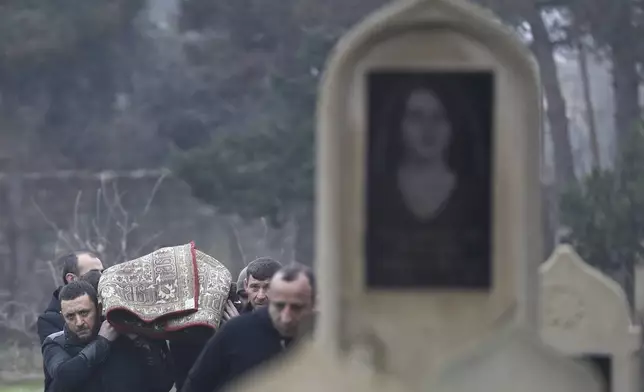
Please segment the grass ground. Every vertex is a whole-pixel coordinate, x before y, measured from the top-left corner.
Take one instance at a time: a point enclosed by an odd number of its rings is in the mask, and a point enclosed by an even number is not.
[[[43,384],[42,381],[32,382],[9,385],[0,384],[0,392],[39,392],[43,390]]]
[[[9,385],[4,385],[0,383],[0,392],[41,392],[43,389],[43,385],[42,380],[38,382],[34,382],[24,383]],[[173,388],[171,392],[176,391]]]
[[[33,347],[20,347],[16,345],[6,344],[0,344],[0,392],[34,392],[43,390],[43,383],[41,379],[42,369],[42,360],[39,349],[35,343]]]

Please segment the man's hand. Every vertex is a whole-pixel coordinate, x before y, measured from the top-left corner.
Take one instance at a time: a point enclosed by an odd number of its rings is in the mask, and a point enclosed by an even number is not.
[[[231,300],[227,300],[224,310],[223,317],[224,320],[227,321],[231,319],[240,315],[237,309]]]
[[[111,342],[115,340],[119,337],[119,334],[110,323],[106,320],[102,322],[102,324],[99,331],[99,336],[102,336]]]

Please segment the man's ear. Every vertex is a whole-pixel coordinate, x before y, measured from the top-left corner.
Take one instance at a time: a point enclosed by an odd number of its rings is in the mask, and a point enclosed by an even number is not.
[[[247,292],[248,290],[248,280],[246,277],[243,282],[244,288]]]
[[[67,273],[65,276],[65,282],[66,284],[71,282],[77,280],[78,278],[75,274],[71,273]]]

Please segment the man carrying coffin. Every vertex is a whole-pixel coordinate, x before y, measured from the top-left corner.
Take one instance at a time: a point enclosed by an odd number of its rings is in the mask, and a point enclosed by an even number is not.
[[[218,391],[227,384],[286,350],[294,339],[302,333],[302,327],[307,327],[313,314],[315,298],[315,277],[309,268],[297,264],[281,268],[271,279],[267,291],[268,305],[249,313],[245,313],[228,321],[209,341],[189,374],[182,392],[209,392]]]
[[[241,312],[237,309],[231,301],[227,301],[224,311],[223,321],[227,321],[244,313],[249,312],[267,306],[269,300],[267,294],[269,284],[273,276],[283,265],[279,262],[269,257],[260,257],[249,263],[247,267],[242,270],[237,281],[237,294],[240,298],[242,305]]]
[[[222,325],[244,313],[252,312],[257,307],[267,306],[268,300],[266,293],[271,278],[281,267],[281,263],[269,257],[261,257],[252,261],[240,274],[238,280],[237,293],[242,299],[243,307],[238,310],[230,299],[226,301],[223,314]],[[175,366],[175,382],[178,390],[182,390],[184,384],[190,370],[211,337],[212,333],[190,338],[192,339],[170,340],[170,350]]]
[[[103,270],[103,266],[101,261],[98,256],[88,251],[76,251],[63,256],[57,262],[63,266],[62,274],[64,286],[71,282],[79,279],[91,272],[93,274],[100,274]],[[61,331],[65,323],[60,312],[60,306],[59,293],[63,286],[56,288],[53,294],[52,299],[46,310],[38,317],[37,324],[37,330],[41,345],[46,337],[53,333]]]
[[[42,350],[45,372],[45,392],[167,392],[171,390],[173,381],[165,342],[150,342],[133,335],[122,336],[106,321],[100,322],[100,311],[96,291],[90,283],[78,280],[70,283],[63,287],[60,292],[61,312],[65,322],[64,330],[50,335],[43,342]]]

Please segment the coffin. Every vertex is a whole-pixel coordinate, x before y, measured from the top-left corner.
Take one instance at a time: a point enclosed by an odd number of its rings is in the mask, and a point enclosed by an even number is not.
[[[193,242],[185,245],[161,248],[150,254],[110,267],[104,271],[98,286],[98,293],[103,315],[120,333],[134,333],[156,339],[173,339],[192,334],[201,334],[211,332],[219,326],[232,281],[232,275],[224,265],[214,258],[196,249]]]

